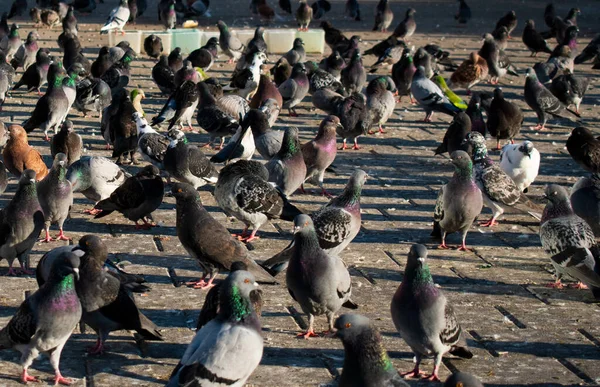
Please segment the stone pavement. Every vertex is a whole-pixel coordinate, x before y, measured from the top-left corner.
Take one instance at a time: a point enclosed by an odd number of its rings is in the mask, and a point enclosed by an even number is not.
[[[388,309],[392,294],[401,282],[409,246],[417,241],[430,247],[429,265],[434,278],[453,305],[475,356],[471,361],[445,359],[441,372],[442,380],[455,370],[471,372],[490,385],[596,385],[600,383],[600,309],[588,291],[547,289],[544,284],[552,280],[549,259],[541,249],[536,219],[519,213],[507,214],[493,230],[473,227],[467,240],[473,252],[438,250],[429,236],[433,208],[438,189],[451,175],[452,169],[447,157],[432,156],[451,118],[435,114],[433,124],[419,123],[425,113],[403,101],[386,127],[387,134],[360,138],[361,151],[339,151],[333,173],[326,174],[327,189],[339,194],[354,167],[366,170],[370,174],[362,196],[362,230],[342,256],[351,269],[354,288],[353,297],[360,305],[358,312],[374,320],[396,367],[404,372],[412,367],[412,353],[394,329]],[[76,240],[89,232],[104,238],[114,259],[128,262],[127,271],[144,274],[153,290],[135,299],[140,307],[162,330],[164,342],[140,342],[129,332],[113,332],[108,342],[109,352],[99,357],[87,356],[86,349],[96,338],[89,328],[84,334],[77,329],[64,350],[61,363],[63,375],[77,379],[75,386],[163,386],[194,334],[195,322],[206,292],[179,286],[179,282],[200,276],[199,265],[186,254],[175,234],[174,198],[167,198],[153,217],[161,226],[149,231],[138,231],[118,213],[96,221],[81,212],[92,204],[77,193],[71,219],[65,226],[65,232]],[[305,327],[306,319],[283,285],[264,286],[265,306],[262,318],[265,347],[263,360],[249,381],[252,386],[330,386],[341,370],[343,351],[340,341],[332,338],[297,339],[295,334]],[[442,45],[458,63],[479,47],[481,33],[492,30],[497,19],[512,8],[518,12],[519,24],[507,52],[521,70],[535,63],[519,39],[526,18],[534,18],[541,30],[544,1],[471,2],[475,20],[466,28],[457,28],[451,16],[458,9],[455,1],[393,2],[397,25],[408,6],[416,7],[418,30],[411,43],[418,47],[430,42]],[[537,122],[522,100],[524,76],[502,80],[505,97],[520,104],[526,113],[525,126],[516,140],[531,139],[543,155],[540,173],[528,196],[540,203],[544,185],[553,182],[570,187],[583,172],[567,154],[564,144],[574,124],[567,120],[549,122],[550,130],[540,134],[528,129]],[[34,277],[1,277],[0,282],[0,327],[5,325],[23,300],[25,292],[37,289]],[[361,34],[365,50],[386,35],[370,32],[375,2],[361,1],[364,21],[356,23],[343,19],[343,1],[334,1],[328,18],[350,34]],[[286,246],[291,237],[291,223],[276,221],[265,226],[251,247],[258,259],[266,259]],[[131,85],[143,88],[147,97],[142,104],[149,118],[156,114],[165,100],[149,77],[154,62],[141,55],[134,63]],[[99,25],[116,2],[105,0],[91,17],[80,19],[81,40],[89,58],[94,58],[107,38],[98,36]],[[204,24],[212,26],[220,18],[237,27],[255,26],[258,21],[248,18],[247,1],[224,0],[212,5],[213,17]],[[291,118],[283,111],[275,127],[299,126],[303,143],[313,137],[323,113],[311,109],[310,97],[299,107],[300,118]],[[106,155],[97,117],[85,118],[73,110],[70,118],[84,138],[87,154]],[[580,7],[581,49],[591,39],[598,24],[597,1],[582,1],[556,5],[562,16],[572,4]],[[38,96],[15,91],[0,116],[5,123],[20,123],[28,117]],[[588,64],[577,66],[577,72],[594,78],[582,106],[584,124],[598,132],[598,80]],[[0,386],[17,385],[20,370],[18,353],[4,350],[0,354]],[[229,222],[216,204],[209,187],[201,191],[202,201],[210,212],[235,232],[242,228],[241,222]],[[316,195],[294,195],[291,201],[310,212],[327,201]],[[33,364],[31,374],[51,381],[52,370],[46,358]],[[42,44],[58,54],[56,39],[60,30],[40,30]],[[49,148],[38,129],[30,135],[30,143],[44,154],[50,166]],[[154,29],[156,2],[152,0],[145,16],[139,19],[139,28]],[[225,81],[233,68],[221,60],[209,73]],[[33,268],[43,253],[60,243],[36,244],[31,261]],[[14,178],[0,205],[5,206],[17,187]],[[208,136],[204,132],[188,136],[194,144],[204,142]],[[20,21],[22,38],[33,26],[27,20]],[[326,329],[325,318],[316,318],[316,330]],[[493,90],[489,84],[482,84],[474,90]],[[451,235],[448,243],[458,244],[459,236]],[[0,262],[0,274],[6,273],[6,262]],[[365,57],[365,64],[373,63],[374,57]],[[430,371],[431,361],[425,361],[424,368]],[[126,167],[132,173],[138,167]],[[9,7],[6,0],[0,8]]]

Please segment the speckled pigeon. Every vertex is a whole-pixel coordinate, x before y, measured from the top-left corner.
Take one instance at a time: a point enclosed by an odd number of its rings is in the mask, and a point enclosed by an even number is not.
[[[571,189],[571,193],[570,200],[574,213],[585,220],[592,229],[596,237],[600,236],[600,176],[597,174],[593,174],[589,177],[582,177],[575,183]]]

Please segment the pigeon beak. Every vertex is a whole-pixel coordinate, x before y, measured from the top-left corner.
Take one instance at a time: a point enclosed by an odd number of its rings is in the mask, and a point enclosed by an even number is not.
[[[61,166],[65,166],[65,162],[63,161],[59,161],[59,165]]]
[[[80,279],[79,269],[77,268],[73,268],[73,270],[74,276],[77,281]]]
[[[36,182],[36,180],[34,179],[30,179],[30,182],[33,184],[37,183]]]
[[[254,282],[253,285],[255,287],[259,287],[259,284],[256,282]]]

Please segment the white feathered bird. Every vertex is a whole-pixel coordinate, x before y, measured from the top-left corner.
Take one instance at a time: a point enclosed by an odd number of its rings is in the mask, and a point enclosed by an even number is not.
[[[120,0],[119,6],[113,9],[110,14],[105,25],[101,29],[101,34],[105,34],[113,30],[119,30],[124,34],[123,29],[129,19],[130,15],[130,11],[128,7],[128,0]]]
[[[508,144],[503,147],[500,157],[500,165],[507,175],[511,177],[521,192],[526,192],[527,189],[533,182],[538,175],[540,163],[540,154],[531,141],[526,140],[519,144]]]

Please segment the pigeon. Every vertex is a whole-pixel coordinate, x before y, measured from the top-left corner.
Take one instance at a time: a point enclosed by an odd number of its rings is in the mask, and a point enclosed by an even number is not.
[[[186,59],[192,62],[192,66],[200,68],[205,71],[208,71],[213,65],[217,56],[218,39],[215,37],[211,37],[204,46],[191,52]]]
[[[508,36],[510,40],[510,35],[516,27],[518,23],[518,22],[515,11],[511,11],[501,18],[498,21],[495,28],[497,30],[501,27],[506,27],[508,31]]]
[[[542,52],[550,54],[552,53],[552,51],[545,40],[541,35],[535,28],[535,24],[533,20],[529,19],[526,23],[523,33],[522,38],[523,42],[531,52],[531,56],[536,56],[538,52]]]
[[[414,33],[417,27],[414,15],[416,12],[416,10],[412,8],[408,8],[404,20],[400,22],[392,34],[396,37],[403,40],[406,40],[411,37]]]
[[[508,43],[508,31],[506,27],[502,26],[492,32],[491,34],[494,39],[496,44],[499,48],[499,49],[503,51],[507,49]]]
[[[430,54],[421,46],[414,54],[413,59],[414,64],[416,68],[421,66],[424,68],[424,72],[425,76],[429,79],[434,76],[434,72],[435,58]]]
[[[403,96],[409,96],[412,104],[417,103],[415,102],[411,93],[411,86],[414,75],[416,71],[410,51],[404,48],[400,61],[393,65],[391,75],[398,92],[399,100],[400,102]]]
[[[593,173],[597,173],[600,172],[600,140],[594,137],[594,136],[590,130],[584,127],[576,127],[571,133],[566,143],[566,147],[573,160],[585,169]]]
[[[245,47],[237,37],[237,36],[232,35],[227,26],[223,21],[219,20],[217,24],[220,32],[219,40],[219,44],[223,52],[230,58],[228,63],[233,63],[233,61],[237,61],[241,57]]]
[[[215,138],[220,137],[220,144],[217,149],[222,148],[225,136],[233,135],[239,126],[238,121],[230,117],[218,106],[215,98],[210,93],[208,86],[205,82],[201,82],[197,85],[199,92],[199,100],[197,118],[198,125],[204,130],[209,133],[210,139],[209,145]]]
[[[112,155],[113,158],[117,158],[117,164],[120,164],[128,156],[131,163],[135,164],[139,161],[134,157],[137,150],[138,139],[137,132],[137,126],[133,118],[133,114],[136,110],[130,98],[125,89],[121,89],[117,94],[113,96],[112,104],[104,110],[101,128],[104,137],[108,143],[114,144]],[[110,115],[108,111],[114,109],[114,113]],[[133,90],[131,95],[134,95]]]
[[[9,265],[8,275],[15,275],[19,273],[30,274],[34,273],[29,270],[29,255],[36,242],[39,235],[44,226],[44,214],[38,199],[36,185],[36,172],[30,169],[26,169],[20,177],[17,191],[11,200],[0,212],[0,257],[7,260]],[[21,268],[16,270],[11,267],[16,257],[19,261]]]
[[[38,42],[39,36],[36,31],[31,31],[28,35],[26,41],[19,47],[17,51],[12,58],[10,63],[16,71],[20,67],[22,67],[24,71],[36,62],[36,56],[39,49]]]
[[[338,50],[334,50],[330,55],[322,60],[319,64],[319,68],[329,73],[334,76],[336,80],[341,81],[341,72],[347,65],[344,59]]]
[[[248,130],[248,127],[244,128],[241,125],[230,139],[226,146],[221,149],[217,154],[213,155],[209,160],[213,163],[227,163],[225,164],[233,163],[239,160],[250,160],[256,151],[256,147],[254,143],[254,138],[251,130]]]
[[[282,108],[288,109],[290,116],[297,117],[298,115],[294,107],[301,102],[308,93],[309,87],[309,81],[306,73],[306,69],[304,64],[300,62],[294,65],[292,71],[291,76],[284,82],[278,88],[283,100],[283,104]]]
[[[271,127],[267,110],[268,105],[264,105],[261,109],[251,109],[244,118],[241,123],[242,129],[246,128],[250,128],[253,136],[256,149],[264,159],[269,160],[275,156],[280,150],[283,139],[284,131],[271,129]],[[266,100],[270,102],[275,100]]]
[[[377,6],[376,5],[374,28],[373,26],[373,31],[386,32],[393,21],[394,15],[389,4],[388,0],[380,0]]]
[[[166,55],[161,55],[156,65],[152,69],[152,78],[158,87],[161,92],[169,95],[175,91],[175,73],[168,65],[168,60]]]
[[[150,127],[147,122],[140,113],[136,112],[133,115],[138,131],[138,150],[144,159],[160,169],[164,169],[164,160],[167,149],[173,138],[184,137],[184,133],[176,129],[170,130],[167,136],[160,134]]]
[[[371,66],[370,73],[375,73],[380,68],[390,68],[401,60],[403,53],[405,49],[402,45],[397,45],[387,49],[382,56],[379,57],[375,63]]]
[[[439,86],[425,76],[425,71],[423,67],[419,66],[412,80],[411,87],[411,93],[419,104],[422,105],[426,112],[426,117],[422,120],[425,122],[432,122],[431,118],[434,112],[437,111],[453,116],[462,110],[452,104],[442,91]]]
[[[351,299],[352,285],[348,270],[342,259],[335,255],[326,253],[319,245],[319,241],[312,219],[307,215],[298,215],[294,221],[294,252],[290,259],[286,274],[286,281],[289,292],[293,299],[299,303],[304,313],[308,314],[309,322],[307,331],[298,335],[307,339],[318,335],[314,331],[314,316],[325,314],[328,321],[329,333],[334,331],[334,316],[343,306],[352,309],[359,308]]]
[[[396,87],[391,77],[387,76],[388,77],[378,77],[370,81],[366,89],[367,106],[372,115],[373,124],[378,126],[379,133],[385,133],[383,126],[392,115],[396,104],[396,101],[394,96],[397,92]],[[374,133],[369,130],[369,134]]]
[[[580,113],[579,107],[590,83],[590,79],[586,77],[573,75],[569,69],[565,69],[563,74],[552,79],[550,90],[554,96],[555,96],[567,107],[575,104],[575,112]]]
[[[49,280],[22,303],[4,329],[0,330],[0,349],[12,348],[22,353],[20,362],[23,368],[21,382],[25,384],[29,382],[40,382],[36,377],[29,375],[28,369],[40,353],[46,353],[54,370],[54,384],[69,384],[73,382],[62,376],[59,367],[60,357],[65,344],[82,316],[82,307],[77,295],[75,282],[79,280],[79,272],[80,260],[76,255],[68,253],[59,257],[52,266]]]
[[[313,11],[313,17],[316,21],[317,20],[321,19],[325,14],[331,10],[331,4],[329,1],[325,0],[317,0],[311,4],[311,7]]]
[[[280,219],[292,222],[296,216],[302,213],[298,208],[290,204],[282,192],[267,182],[269,176],[266,168],[261,163],[254,161],[240,160],[226,166],[220,171],[214,194],[218,204],[225,213],[243,222],[246,226],[238,238],[246,243],[258,238],[256,234],[260,227],[272,219]],[[248,236],[248,230],[251,226],[252,231]]]
[[[467,94],[470,94],[470,89],[477,84],[488,77],[488,68],[487,61],[475,52],[472,52],[467,60],[464,61],[454,72],[451,76],[449,86],[452,87],[463,87],[467,90]]]
[[[313,10],[308,4],[305,0],[300,0],[300,4],[296,12],[295,16],[298,26],[298,31],[308,31],[308,27],[312,19],[313,15]]]
[[[462,243],[458,250],[467,251],[466,238],[468,231],[475,220],[481,212],[483,205],[482,193],[475,181],[473,173],[473,164],[470,157],[467,152],[460,150],[456,150],[449,155],[456,170],[448,183],[441,187],[436,202],[434,212],[434,223],[432,236],[441,236],[441,243],[440,248],[448,248],[445,242],[447,234],[457,232],[461,232]]]
[[[360,52],[356,51],[348,64],[341,72],[341,80],[348,93],[351,94],[355,92],[361,92],[364,84],[366,82],[367,74],[362,62],[362,58]]]
[[[340,338],[344,347],[344,361],[342,373],[339,380],[339,387],[408,387],[408,385],[396,371],[383,345],[381,335],[367,317],[357,314],[343,314],[335,321],[336,337]]]
[[[293,66],[297,63],[302,63],[306,61],[306,53],[304,47],[304,41],[300,38],[296,38],[293,43],[292,48],[288,52],[284,54],[284,56],[290,65]]]
[[[240,260],[247,265],[249,271],[261,282],[276,283],[275,279],[262,268],[253,260],[248,251],[241,242],[233,238],[225,227],[208,213],[201,203],[198,193],[191,185],[184,183],[176,183],[172,185],[171,191],[176,200],[177,211],[176,230],[180,241],[188,253],[197,260],[205,273],[200,280],[189,283],[196,288],[204,289],[211,286],[219,270],[230,270],[233,263]],[[204,281],[209,276],[208,282]]]
[[[372,125],[372,116],[368,108],[366,98],[363,94],[357,92],[346,98],[336,98],[335,103],[332,110],[327,112],[339,117],[342,125],[337,128],[337,133],[343,140],[341,150],[347,149],[347,139],[352,139],[354,144],[352,149],[356,150],[360,149],[357,142],[358,137],[367,134]],[[312,97],[314,102],[315,96]]]
[[[581,52],[580,54],[576,56],[574,60],[574,64],[580,64],[590,60],[596,57],[600,54],[600,34],[595,36]]]
[[[600,236],[600,203],[598,199],[600,195],[599,175],[595,173],[588,177],[582,177],[575,183],[571,189],[570,202],[575,214],[585,220],[592,229],[596,237]]]
[[[160,175],[159,169],[153,165],[148,165],[134,176],[130,177],[107,198],[100,201],[96,204],[94,208],[102,211],[94,216],[97,218],[101,218],[110,214],[114,211],[120,212],[131,221],[135,222],[136,229],[148,229],[155,225],[150,220],[151,213],[157,209],[162,203],[164,192],[164,184]],[[138,223],[141,219],[144,223],[141,225]]]
[[[89,354],[102,354],[105,348],[104,344],[111,331],[126,329],[136,331],[146,340],[162,340],[162,336],[159,331],[157,326],[144,315],[140,311],[125,287],[117,277],[108,273],[103,267],[107,259],[107,247],[101,239],[94,235],[84,235],[74,249],[83,251],[84,255],[80,258],[81,262],[80,271],[81,280],[76,283],[77,292],[83,309],[82,318],[83,322],[91,327],[97,334],[97,341],[95,346],[89,349]]]
[[[339,89],[343,89],[342,85],[335,76],[328,72],[318,67],[318,63],[311,61],[305,63],[309,80],[309,93],[313,94],[319,90],[328,87]],[[341,71],[340,73],[340,79],[341,77]]]
[[[255,29],[254,36],[248,43],[246,48],[247,52],[252,51],[267,53],[268,48],[264,36],[265,31],[264,27],[260,26]]]
[[[465,0],[459,0],[459,9],[458,13],[454,16],[455,20],[457,20],[459,24],[467,24],[470,19],[471,19],[472,15],[471,9],[468,5]]]
[[[501,87],[494,90],[494,98],[490,106],[488,113],[487,127],[491,135],[497,139],[497,150],[500,150],[499,140],[504,139],[508,139],[514,144],[514,137],[516,137],[520,131],[524,118],[523,113],[519,107],[515,104],[505,100]]]
[[[9,34],[3,37],[0,41],[0,51],[4,52],[7,58],[12,58],[22,44],[22,41],[19,34],[19,26],[13,23],[10,29]]]
[[[347,0],[346,3],[345,12],[346,10],[346,16],[356,21],[361,21],[360,10],[360,5],[357,0]]]
[[[163,162],[165,170],[173,177],[179,181],[190,184],[196,189],[203,186],[208,183],[217,183],[218,174],[215,168],[201,150],[197,147],[187,143],[187,139],[184,137],[181,139],[175,139],[171,141],[165,153]]]
[[[2,107],[8,96],[13,84],[13,79],[15,75],[15,71],[13,67],[6,62],[6,57],[4,53],[0,52],[0,112],[2,111]]]
[[[8,128],[9,134],[9,138],[3,150],[3,160],[8,171],[16,177],[19,178],[25,170],[30,169],[34,171],[38,180],[42,179],[48,174],[48,170],[42,158],[41,154],[28,143],[28,137],[26,131],[20,125],[13,125]]]
[[[11,19],[17,16],[21,16],[26,12],[27,8],[27,1],[25,0],[14,0],[11,6],[9,13],[7,17],[9,19]]]
[[[324,30],[325,34],[325,43],[334,51],[338,45],[343,44],[348,44],[349,40],[346,36],[343,35],[342,31],[336,28],[328,21],[323,21],[320,25],[323,30]]]
[[[110,87],[101,79],[97,78],[85,77],[85,78],[76,83],[76,97],[73,106],[84,114],[85,118],[89,112],[98,112],[100,115],[104,109],[109,106],[112,100],[112,93]]]
[[[231,81],[230,85],[223,90],[231,91],[240,96],[241,96],[249,101],[258,88],[260,77],[261,66],[266,59],[266,55],[260,52],[256,52],[252,55],[252,59],[249,61],[250,65],[233,75]]]
[[[275,99],[276,104],[280,109],[283,104],[282,97],[277,88],[274,82],[271,81],[268,75],[261,73],[258,88],[254,95],[251,99],[249,105],[250,109],[257,109],[261,107],[268,99]]]
[[[175,10],[175,6],[176,0],[170,0],[166,6],[159,7],[159,19],[162,23],[166,30],[170,30],[175,28],[177,22],[177,18]]]
[[[108,46],[104,46],[100,48],[97,59],[93,62],[90,69],[91,75],[95,78],[100,78],[113,64],[110,58],[110,52]]]
[[[67,32],[73,35],[78,35],[78,22],[74,14],[74,10],[73,6],[68,6],[66,13],[62,18],[62,22],[63,32],[67,33]]]
[[[502,152],[500,156],[500,166],[513,180],[521,192],[527,192],[528,188],[538,175],[540,163],[540,154],[531,141],[526,140],[519,144],[507,144],[502,148]]]
[[[20,79],[12,88],[12,90],[16,90],[20,88],[20,86],[25,85],[28,92],[35,90],[41,95],[40,87],[46,83],[51,61],[51,60],[47,52],[39,49],[36,58],[36,63],[28,67],[22,75]]]
[[[104,34],[111,32],[109,31],[118,30],[123,33],[123,29],[130,17],[130,12],[127,0],[120,0],[119,6],[113,9],[109,15],[105,24],[99,31]]]
[[[119,166],[107,158],[99,156],[84,156],[69,166],[66,177],[71,182],[73,193],[80,192],[88,199],[96,203],[102,200],[109,198],[112,193],[125,182],[128,176]],[[86,212],[94,215],[100,212],[97,210],[87,210]]]
[[[556,16],[556,11],[553,3],[548,3],[544,11],[544,19],[545,23],[548,27],[552,29],[554,24],[554,20],[557,15]]]
[[[312,140],[302,145],[301,148],[304,160],[307,170],[304,182],[308,181],[320,187],[322,194],[331,198],[331,194],[325,190],[323,182],[326,169],[332,164],[335,159],[337,153],[336,142],[336,130],[341,124],[339,118],[330,114],[321,121],[316,137]],[[303,184],[300,189],[303,190]]]
[[[30,10],[30,17],[34,23],[34,27],[38,28],[45,24],[48,28],[52,28],[57,25],[61,23],[61,18],[59,14],[55,11],[50,9],[46,9],[42,10],[35,7]]]
[[[431,381],[439,381],[438,371],[444,354],[448,352],[453,355],[463,358],[470,359],[474,356],[467,347],[465,339],[453,309],[440,289],[435,286],[426,261],[428,252],[425,246],[416,244],[410,248],[403,280],[392,298],[391,307],[392,319],[397,330],[415,354],[415,366],[413,370],[402,374],[400,376],[420,377],[422,373],[419,369],[422,358],[426,356],[434,356],[434,371],[427,379]]]
[[[506,54],[498,45],[491,34],[484,34],[484,42],[481,48],[478,52],[478,55],[486,60],[488,66],[488,70],[490,78],[490,83],[494,84],[498,84],[499,79],[503,77],[507,74],[518,76],[515,68]]]
[[[461,150],[471,154],[472,150],[465,144],[463,142],[466,136],[471,130],[471,126],[472,126],[470,117],[464,112],[459,112],[454,117],[444,136],[442,143],[435,149],[434,154],[437,155],[447,153],[450,155],[455,151]]]
[[[558,98],[553,95],[543,84],[541,84],[532,68],[528,68],[526,82],[524,88],[524,99],[527,104],[536,114],[538,118],[538,125],[532,128],[535,130],[544,130],[547,118],[547,114],[557,117],[566,118],[567,111],[578,118],[580,117],[579,113],[571,110],[563,105]]]
[[[175,47],[169,54],[167,59],[168,61],[168,65],[176,74],[183,66],[183,60],[182,51],[180,47]]]
[[[144,39],[144,50],[149,57],[156,59],[161,55],[164,49],[162,41],[160,37],[153,34],[151,34]]]
[[[111,89],[113,98],[121,90],[127,87],[129,83],[131,75],[131,69],[130,65],[133,58],[130,52],[126,52],[121,59],[113,63],[109,69],[105,71],[100,79],[104,80]]]
[[[281,149],[273,158],[269,160],[265,166],[269,173],[268,178],[268,182],[273,182],[282,192],[287,197],[291,196],[302,184],[306,176],[306,166],[302,154],[298,138],[298,128],[294,127],[288,127],[285,132],[283,137]]]
[[[282,84],[291,76],[292,68],[289,63],[285,57],[281,57],[275,64],[271,70],[274,81],[278,88]]]
[[[169,131],[176,125],[182,128],[186,125],[189,130],[193,130],[192,123],[193,113],[195,112],[199,102],[199,90],[197,84],[190,80],[186,80],[177,88],[172,96],[172,102],[174,106],[174,115],[171,119],[168,128]]]
[[[484,387],[484,385],[474,376],[470,374],[463,372],[456,372],[447,378],[445,382],[443,387]]]
[[[224,283],[223,281],[214,285],[208,292],[198,318],[196,330],[198,331],[209,322],[217,317],[220,309],[220,290]],[[256,289],[251,291],[250,290],[249,298],[252,307],[256,313],[257,316],[260,317],[264,302],[263,299],[263,293],[261,289]],[[247,266],[242,262],[233,262],[231,267],[230,274],[242,270],[247,271]]]
[[[544,210],[540,225],[540,240],[544,249],[551,257],[551,261],[555,271],[556,281],[547,286],[562,288],[561,278],[565,275],[569,276],[579,281],[579,287],[583,284],[589,286],[596,298],[600,298],[600,263],[597,258],[598,254],[595,237],[592,229],[585,220],[576,215],[573,210],[567,190],[563,187],[555,184],[551,184],[546,187],[544,194],[548,202]]]
[[[509,175],[497,164],[492,161],[488,155],[484,137],[480,133],[471,131],[466,137],[465,142],[470,144],[473,148],[473,157],[475,176],[476,182],[482,193],[485,206],[491,209],[493,214],[492,218],[488,221],[480,225],[484,227],[492,227],[497,224],[498,217],[502,215],[507,207],[512,207],[521,210],[520,205],[524,205],[528,209],[523,211],[528,213],[532,216],[539,218],[537,214],[529,211],[529,209],[537,209],[537,206],[530,201],[521,191]]]
[[[258,285],[251,273],[243,270],[239,270],[234,272],[223,282],[219,296],[219,312],[216,318],[210,321],[198,331],[187,348],[182,358],[171,374],[167,387],[175,387],[189,385],[208,386],[222,384],[234,386],[243,386],[261,361],[264,347],[260,321],[253,307],[252,296],[257,290]]]
[[[69,240],[71,239],[64,235],[63,228],[64,221],[69,217],[69,213],[73,203],[73,195],[71,183],[66,179],[67,166],[67,156],[62,153],[58,153],[54,158],[53,165],[47,176],[38,183],[37,190],[40,205],[44,213],[45,221],[44,227],[45,229],[45,237],[42,242],[49,242],[55,240]],[[59,233],[54,240],[50,235],[49,230],[51,223],[56,223],[59,228]]]

